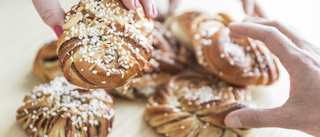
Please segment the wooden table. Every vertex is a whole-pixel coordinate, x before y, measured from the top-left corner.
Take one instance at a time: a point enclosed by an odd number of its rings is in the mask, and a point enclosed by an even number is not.
[[[0,109],[0,137],[22,137],[27,136],[21,128],[21,126],[15,122],[15,113],[17,108],[21,105],[23,97],[36,85],[41,82],[32,74],[32,64],[37,51],[44,42],[49,40],[55,38],[53,31],[43,23],[33,6],[31,0],[11,0],[3,1],[0,2],[0,41],[1,47],[0,54],[1,74]],[[264,0],[260,2],[264,7],[270,17],[292,25],[312,42],[319,45],[320,23],[318,2],[314,0]],[[153,129],[149,127],[143,119],[145,102],[141,101],[130,101],[122,99],[117,99],[115,107],[116,109],[116,116],[113,130],[109,137],[154,137],[158,136]],[[262,108],[270,108],[282,105],[288,97],[289,83],[289,76],[282,67],[280,80],[272,86],[266,87],[252,87],[254,101]],[[201,10],[207,12],[214,13],[220,11],[226,12],[230,14],[239,21],[245,17],[239,0],[182,0],[178,12],[189,10]],[[299,131],[274,128],[265,128],[261,129],[256,129],[248,136],[253,137],[307,137],[308,135]],[[60,1],[65,9],[68,9],[77,2],[74,0]]]

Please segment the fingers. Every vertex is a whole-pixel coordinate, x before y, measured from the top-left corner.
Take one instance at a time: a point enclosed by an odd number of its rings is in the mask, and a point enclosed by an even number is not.
[[[286,123],[285,123],[287,119],[284,117],[288,116],[279,108],[271,109],[253,109],[245,108],[247,109],[242,109],[235,111],[232,112],[227,115],[224,121],[227,127],[234,128],[251,128],[270,127],[286,127]]]
[[[242,0],[243,6],[243,8],[245,12],[248,16],[256,17],[265,18],[267,17],[260,5],[254,0]]]
[[[140,1],[144,9],[146,16],[146,17],[150,18],[154,18],[156,17],[158,13],[157,14],[157,10],[154,4],[154,1],[152,0],[122,0],[125,6],[131,10],[136,10],[141,7],[140,3]]]
[[[157,10],[154,4],[154,1],[152,0],[139,0],[141,1],[137,0],[122,0],[125,6],[130,9],[132,10],[136,10],[141,7],[140,3],[140,1],[144,9],[146,16],[146,17],[150,18],[154,18],[156,17],[158,13],[157,14]]]
[[[230,23],[229,25],[230,31],[230,35],[231,39],[239,40],[245,38],[250,37],[261,41],[264,42],[271,52],[272,52],[279,58],[282,63],[287,69],[289,71],[295,65],[297,60],[299,60],[299,49],[283,34],[274,27],[267,26],[259,24],[257,24],[249,22],[245,22],[243,23]]]
[[[179,4],[179,0],[170,0],[169,5],[168,13],[169,15],[173,15],[174,11],[175,11]]]
[[[126,7],[132,10],[138,10],[136,9],[140,7],[140,3],[139,0],[122,0],[122,1]]]
[[[247,22],[251,22],[268,26],[271,26],[276,28],[282,33],[286,36],[295,44],[299,47],[302,48],[306,45],[301,42],[305,41],[303,36],[294,29],[293,28],[283,24],[277,21],[267,19],[259,18],[248,18],[244,21]]]
[[[154,4],[154,1],[152,0],[140,0],[145,11],[146,17],[150,18],[154,18],[156,17],[158,13],[156,8]]]
[[[253,16],[254,12],[255,5],[255,1],[253,0],[242,0],[243,6],[243,8],[246,14],[250,16]]]
[[[64,10],[62,9],[58,0],[32,0],[35,7],[41,17],[44,22],[52,28],[53,28],[57,25],[62,25],[64,24],[64,20],[65,14]]]
[[[266,14],[260,5],[256,2],[254,4],[254,14],[258,17],[263,18],[267,18],[267,15]]]

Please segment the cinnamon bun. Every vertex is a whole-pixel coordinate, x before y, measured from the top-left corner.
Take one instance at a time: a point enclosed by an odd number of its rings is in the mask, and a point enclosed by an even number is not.
[[[186,72],[177,75],[157,87],[155,94],[148,99],[148,104],[146,108],[146,113],[145,118],[151,126],[155,128],[158,133],[172,137],[191,136],[206,137],[210,136],[215,137],[235,137],[242,136],[248,133],[250,129],[231,129],[226,127],[224,123],[224,119],[227,114],[235,110],[243,108],[250,107],[251,94],[245,87],[233,86],[227,84],[215,78],[208,78],[202,74],[191,72]]]
[[[251,85],[269,85],[275,82],[279,77],[279,71],[276,62],[276,58],[267,48],[262,42],[248,38],[242,41],[230,41],[228,24],[234,21],[229,16],[225,14],[209,15],[198,12],[189,12],[173,18],[168,23],[175,36],[179,39],[180,42],[185,43],[189,50],[193,51],[199,64],[211,73],[231,84],[244,86]]]
[[[23,101],[23,105],[18,109],[16,118],[18,122],[23,123],[23,128],[29,136],[38,137],[88,137],[86,136],[99,137],[106,136],[110,133],[114,116],[114,102],[112,97],[108,93],[101,89],[91,90],[78,87],[70,84],[62,77],[58,77],[49,83],[40,85],[34,88],[30,94],[26,95]]]
[[[60,62],[60,66],[66,78],[70,83],[86,88],[105,88],[107,89],[119,87],[131,80],[142,76],[144,72],[149,70],[150,66],[149,61],[151,57],[152,51],[150,36],[154,26],[152,21],[146,18],[142,6],[135,11],[127,9],[121,0],[80,0],[79,4],[73,7],[66,15],[66,22],[63,26],[64,32],[61,36],[58,43],[58,55]]]

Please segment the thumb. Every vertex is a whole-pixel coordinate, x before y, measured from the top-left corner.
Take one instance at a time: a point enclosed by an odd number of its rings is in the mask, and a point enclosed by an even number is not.
[[[246,109],[242,109],[235,111],[232,112],[227,115],[224,121],[226,126],[232,128],[251,128],[270,127],[282,127],[281,123],[285,122],[284,119],[285,119],[283,114],[281,114],[281,109],[277,108],[271,109],[256,109],[244,108]]]

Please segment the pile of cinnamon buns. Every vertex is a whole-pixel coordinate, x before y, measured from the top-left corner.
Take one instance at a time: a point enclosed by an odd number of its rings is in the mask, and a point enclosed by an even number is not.
[[[248,38],[241,41],[230,41],[228,24],[233,21],[227,14],[218,14],[214,15],[197,12],[187,12],[180,15],[164,14],[154,20],[146,18],[142,7],[135,11],[127,9],[121,0],[80,0],[66,15],[63,27],[64,31],[60,38],[45,45],[40,49],[36,57],[33,68],[35,75],[45,83],[35,87],[23,100],[23,104],[17,111],[17,121],[23,123],[23,128],[29,136],[40,137],[106,137],[111,131],[114,115],[114,100],[112,96],[127,98],[132,100],[139,99],[147,101],[145,119],[154,129],[157,133],[173,137],[233,137],[244,136],[251,130],[247,129],[231,129],[225,126],[224,119],[227,114],[235,110],[252,106],[251,93],[246,86],[269,85],[278,80],[279,74],[275,56],[271,53],[262,42]]]

